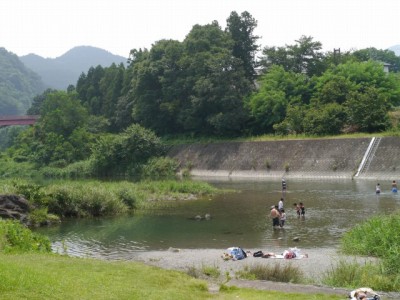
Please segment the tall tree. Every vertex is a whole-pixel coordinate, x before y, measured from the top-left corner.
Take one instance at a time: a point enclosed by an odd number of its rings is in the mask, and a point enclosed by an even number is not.
[[[249,12],[245,11],[239,15],[236,11],[232,11],[230,15],[227,20],[227,25],[225,30],[229,33],[234,43],[233,42],[232,52],[233,56],[239,59],[243,62],[243,66],[245,71],[245,76],[249,81],[253,82],[255,74],[255,69],[256,65],[255,56],[260,46],[257,43],[259,36],[254,35],[254,31],[257,26],[257,21],[253,18]]]
[[[162,40],[155,43],[149,52],[141,61],[134,64],[132,71],[132,93],[130,94],[133,106],[132,115],[133,120],[148,128],[162,134],[175,132],[177,134],[180,130],[178,125],[176,116],[181,108],[181,102],[183,97],[184,86],[182,83],[182,71],[180,65],[180,61],[182,54],[182,45],[179,41],[169,40]]]
[[[41,94],[34,97],[30,108],[27,110],[27,114],[30,115],[40,115],[41,107],[43,103],[43,102],[49,94],[54,93],[57,91],[52,89],[47,89]]]
[[[268,70],[273,65],[280,65],[287,71],[292,71],[296,73],[302,73],[307,75],[310,77],[321,74],[326,70],[327,66],[324,59],[324,55],[322,51],[322,44],[318,41],[313,41],[313,37],[303,35],[298,39],[294,45],[286,45],[286,47],[265,47],[263,50],[263,55],[260,63]]]
[[[182,60],[182,66],[185,71],[185,84],[188,88],[188,98],[179,117],[182,125],[186,132],[206,134],[238,134],[242,129],[247,116],[243,108],[243,99],[250,91],[252,83],[246,78],[242,60],[232,56],[232,50],[233,41],[227,32],[222,31],[218,23],[214,22],[205,26],[195,25],[184,41],[184,56]]]
[[[310,91],[310,87],[306,75],[293,72],[285,71],[283,67],[275,65],[271,67],[268,73],[264,74],[259,81],[260,88],[248,98],[246,104],[254,121],[254,131],[260,133],[271,132],[274,124],[282,122],[286,115],[286,110],[289,104],[298,104],[300,105],[308,102]]]
[[[368,48],[364,49],[354,51],[353,56],[359,61],[365,61],[372,60],[380,62],[389,64],[389,70],[392,72],[400,72],[400,57],[396,56],[395,52],[385,49],[387,50],[379,50],[373,47]]]
[[[16,144],[17,152],[21,155],[28,157],[35,162],[41,165],[46,165],[51,163],[55,163],[61,166],[69,163],[89,157],[90,153],[90,145],[91,137],[86,130],[86,124],[88,115],[86,110],[77,98],[77,93],[69,93],[61,91],[51,93],[47,94],[41,106],[41,116],[38,122],[31,128],[22,133],[17,139]]]

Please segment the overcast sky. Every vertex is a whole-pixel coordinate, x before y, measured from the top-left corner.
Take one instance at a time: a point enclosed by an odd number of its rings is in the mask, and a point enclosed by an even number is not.
[[[32,53],[45,57],[57,57],[76,46],[87,45],[101,48],[127,58],[131,49],[149,47],[156,41],[162,39],[175,39],[182,41],[195,24],[205,25],[216,19],[223,29],[231,11],[242,12],[246,10],[259,22],[255,34],[260,36],[259,44],[263,47],[291,45],[302,35],[311,36],[322,43],[325,51],[339,48],[346,50],[373,47],[383,49],[400,44],[400,0],[182,0],[0,0],[0,46],[20,56]]]

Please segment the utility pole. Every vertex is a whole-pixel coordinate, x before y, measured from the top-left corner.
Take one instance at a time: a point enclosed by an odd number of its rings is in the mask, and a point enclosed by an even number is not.
[[[334,56],[334,61],[336,65],[337,65],[339,61],[338,62],[340,55],[340,48],[336,49],[335,47],[334,50],[334,54],[333,52]]]

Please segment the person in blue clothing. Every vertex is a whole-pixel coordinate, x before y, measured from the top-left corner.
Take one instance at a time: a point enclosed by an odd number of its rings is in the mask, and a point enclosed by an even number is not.
[[[395,180],[393,180],[392,183],[392,191],[393,193],[397,193],[397,184]]]

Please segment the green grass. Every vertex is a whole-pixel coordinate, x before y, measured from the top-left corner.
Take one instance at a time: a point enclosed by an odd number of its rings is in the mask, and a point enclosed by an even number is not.
[[[389,275],[385,273],[380,264],[376,263],[368,263],[361,265],[356,262],[351,263],[343,261],[338,261],[340,262],[324,275],[323,282],[324,284],[335,287],[343,287],[351,289],[355,287],[367,286],[377,291],[400,291],[400,274],[394,275]]]
[[[5,155],[2,157],[0,152],[0,178],[24,177],[27,178],[35,178],[39,175],[37,171],[32,163],[24,162],[16,162],[9,158],[5,157]]]
[[[272,265],[266,265],[256,264],[248,266],[241,271],[237,273],[240,278],[254,280],[265,280],[279,282],[304,283],[304,275],[300,269],[290,264],[284,264],[276,263]]]
[[[46,237],[42,235],[33,232],[19,223],[18,221],[10,220],[4,220],[0,218],[0,253],[13,253],[36,252],[51,252],[51,247],[50,240]]]
[[[319,298],[315,295],[290,294],[223,287],[218,294],[208,292],[208,282],[196,279],[182,272],[165,270],[135,262],[114,262],[90,259],[74,258],[50,253],[50,241],[42,235],[33,233],[18,222],[0,220],[0,299],[7,299],[165,299],[272,299],[282,300],[286,298],[303,300]],[[199,271],[207,277],[214,280],[220,276],[219,268],[205,265]],[[340,299],[337,297],[330,297],[327,299]]]
[[[396,131],[385,131],[387,132],[371,133],[359,133],[345,134],[329,136],[312,136],[303,134],[295,135],[284,135],[286,136],[271,134],[266,134],[255,136],[243,136],[234,138],[214,137],[202,137],[180,136],[176,136],[164,137],[163,141],[170,146],[184,144],[205,144],[209,143],[230,142],[245,142],[268,141],[297,140],[308,139],[336,139],[359,138],[385,137],[395,136],[399,136],[400,132]]]
[[[358,225],[353,228],[342,237],[341,244],[341,248],[344,253],[362,255],[366,255],[379,257],[382,261],[384,273],[389,274],[398,274],[400,267],[400,213],[396,213],[389,215],[381,215],[375,216]]]
[[[344,297],[301,294],[291,294],[279,292],[263,291],[222,286],[219,293],[213,294],[208,291],[207,282],[193,278],[181,272],[169,271],[132,262],[111,262],[86,259],[73,258],[51,254],[28,254],[8,255],[0,254],[0,291],[1,299],[148,299],[258,299],[285,300],[289,299],[298,300],[340,299]]]
[[[13,194],[22,195],[32,203],[39,209],[47,209],[48,214],[54,214],[61,217],[93,217],[116,215],[137,210],[143,211],[156,208],[158,209],[172,204],[177,200],[196,199],[200,197],[209,196],[221,192],[207,183],[188,180],[145,181],[136,183],[125,181],[110,181],[108,182],[96,180],[62,180],[47,182],[40,185],[26,179],[9,179],[0,181],[0,194]]]
[[[324,279],[325,284],[338,287],[345,287],[368,286],[375,290],[392,291],[400,291],[400,212],[389,215],[378,215],[370,218],[362,223],[357,225],[349,231],[345,233],[341,240],[341,251],[347,254],[371,256],[374,256],[380,259],[375,263],[370,263],[360,266],[357,262],[349,263],[341,261],[328,272]]]

